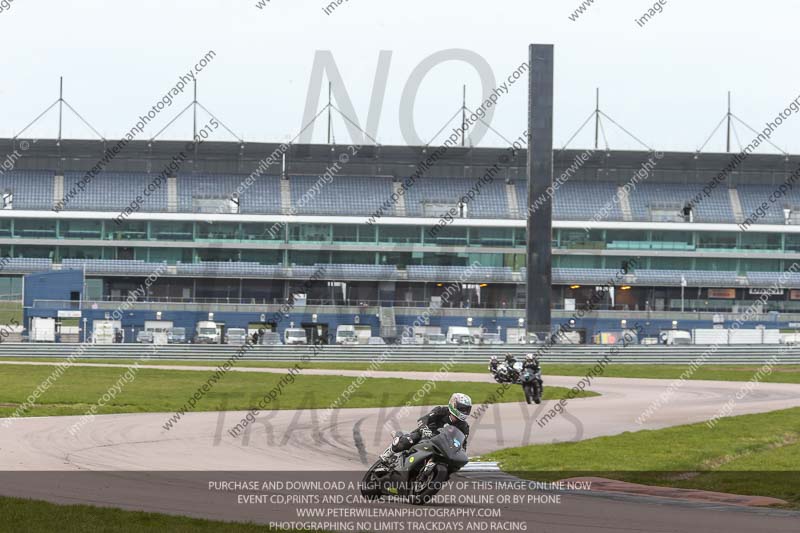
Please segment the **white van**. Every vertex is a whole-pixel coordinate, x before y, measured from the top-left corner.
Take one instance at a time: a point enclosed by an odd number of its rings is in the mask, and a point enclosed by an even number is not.
[[[299,328],[288,328],[284,330],[284,344],[289,345],[304,345],[308,344],[307,337],[305,329]]]
[[[214,321],[199,321],[196,326],[195,343],[216,344],[220,344],[220,334],[217,325]]]
[[[243,328],[229,328],[226,332],[226,340],[227,344],[236,345],[244,345],[247,340],[247,331]]]
[[[341,345],[352,345],[359,344],[359,340],[358,336],[356,332],[355,326],[351,325],[339,325],[336,330],[336,344]]]
[[[441,333],[429,333],[424,336],[424,344],[435,345],[442,345],[447,344],[447,339],[445,335]]]
[[[469,327],[457,326],[452,326],[448,328],[447,337],[447,344],[458,344],[462,345],[467,344],[478,344],[480,340],[480,337],[475,335]]]
[[[692,337],[690,331],[680,330],[665,330],[661,332],[659,336],[662,343],[668,345],[688,345],[692,344]]]

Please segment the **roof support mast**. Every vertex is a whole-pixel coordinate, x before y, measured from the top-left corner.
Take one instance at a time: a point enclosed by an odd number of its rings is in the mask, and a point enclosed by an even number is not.
[[[197,138],[197,102],[198,104],[197,95],[197,82],[195,78],[193,85],[193,103],[192,101],[193,107],[193,134],[192,138],[193,140]]]
[[[599,136],[600,116],[599,93],[599,88],[596,88],[596,97],[595,120],[595,134],[594,147],[596,151],[599,146]]]
[[[327,144],[329,145],[331,144],[332,130],[332,118],[331,114],[332,94],[332,84],[329,80],[328,100],[327,111],[327,122],[328,120],[327,129]]]
[[[58,120],[57,145],[60,145],[63,135],[63,109],[65,105],[75,116],[104,142],[106,142],[105,137],[97,131],[97,129],[87,122],[85,118],[81,115],[64,99],[63,88],[63,77],[59,78],[59,96],[57,100],[51,104],[41,113],[17,133],[11,140],[15,140],[19,138],[31,127],[54,108],[58,105]]]
[[[194,156],[193,165],[195,165],[197,161],[198,157],[198,150],[199,146],[197,128],[197,109],[198,105],[197,94],[197,81],[198,80],[194,79],[194,85],[193,92],[194,90],[193,103],[193,136],[192,138],[194,150]]]
[[[63,77],[64,76],[60,77],[59,90],[59,109],[58,132],[58,143],[59,145],[62,138],[62,128],[63,106]]]
[[[731,127],[732,125],[731,120],[732,116],[731,109],[731,93],[732,92],[728,91],[727,114],[727,129],[726,152],[730,153],[731,149]]]
[[[466,85],[463,85],[462,92],[462,132],[464,132],[461,137],[461,146],[463,147],[465,146],[466,132]]]

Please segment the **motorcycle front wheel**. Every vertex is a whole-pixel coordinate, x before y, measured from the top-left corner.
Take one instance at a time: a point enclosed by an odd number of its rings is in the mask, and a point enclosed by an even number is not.
[[[382,495],[380,488],[378,487],[378,483],[374,476],[374,471],[381,463],[380,459],[379,461],[375,462],[366,473],[362,479],[360,489],[363,497],[368,500],[374,500],[379,499]]]
[[[430,502],[431,498],[440,491],[442,485],[447,479],[448,475],[446,467],[438,464],[422,479],[416,479],[413,484],[412,491],[409,497],[410,502],[415,505],[424,505]]]

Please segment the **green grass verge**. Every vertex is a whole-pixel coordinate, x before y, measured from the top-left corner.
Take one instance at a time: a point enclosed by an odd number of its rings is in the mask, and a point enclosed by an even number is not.
[[[687,370],[688,365],[611,364],[605,368],[604,377],[663,379],[676,379]],[[688,379],[695,380],[743,381],[749,381],[761,365],[706,365],[697,369]],[[800,365],[782,365],[773,367],[772,373],[763,377],[762,381],[778,383],[800,383]],[[594,364],[550,364],[544,360],[543,365],[544,375],[573,376],[584,376]],[[386,363],[380,366],[379,370],[400,372],[407,371],[435,372],[441,369],[442,363]],[[349,363],[312,363],[307,368],[316,369],[343,370],[365,370],[370,366],[370,361]],[[211,361],[151,360],[147,364],[165,365],[202,366],[215,366],[218,362]],[[487,373],[487,364],[457,364],[450,368],[450,372],[461,373]],[[272,368],[286,368],[288,362],[266,362],[245,360],[237,363],[237,367]],[[84,359],[80,362],[131,365],[134,360],[104,359]],[[60,362],[64,359],[24,358],[0,358],[0,361],[19,361]]]
[[[662,379],[677,379],[688,370],[689,365],[681,365],[611,364],[605,368],[603,376],[608,377]],[[744,381],[749,381],[763,365],[706,365],[699,368],[686,379],[693,380]],[[763,377],[762,382],[785,383],[800,383],[800,365],[780,365],[772,367],[772,373]],[[545,373],[553,375],[584,376],[592,365],[575,365],[547,364],[543,366]]]
[[[33,533],[49,533],[56,531],[63,533],[81,533],[92,532],[115,533],[159,533],[163,532],[182,533],[208,532],[221,533],[254,533],[275,532],[290,533],[297,530],[286,530],[250,523],[238,523],[213,521],[153,513],[140,512],[80,505],[58,505],[46,502],[16,498],[0,498],[0,515],[2,519],[0,530]]]
[[[139,369],[135,380],[125,385],[113,400],[99,409],[97,414],[145,412],[170,412],[180,409],[213,372],[207,371]],[[482,403],[497,390],[497,384],[468,382],[440,382],[426,395],[421,393],[418,402],[411,399],[427,382],[397,378],[368,378],[342,407],[348,408],[401,406],[412,400],[412,405],[445,404],[454,390],[471,395],[476,403]],[[83,414],[126,373],[126,368],[106,368],[72,366],[40,397],[36,406],[27,412],[26,416],[67,415]],[[284,377],[285,373],[253,373],[229,372],[198,402],[195,411],[234,410],[249,410]],[[356,378],[341,376],[316,376],[299,374],[294,382],[284,387],[284,392],[272,406],[279,409],[308,409],[329,407]],[[0,370],[0,416],[9,416],[54,370],[55,366],[1,365]],[[546,386],[544,399],[559,399],[566,396],[568,389]],[[524,402],[522,387],[517,387],[501,398],[502,402]],[[583,398],[597,394],[585,391]]]
[[[529,446],[498,451],[482,458],[498,461],[502,469],[530,479],[553,480],[579,475],[597,476],[649,485],[698,489],[737,494],[768,496],[784,499],[794,508],[800,507],[800,407],[763,414],[747,415],[721,419],[713,429],[702,423],[657,430],[647,430],[576,442]]]

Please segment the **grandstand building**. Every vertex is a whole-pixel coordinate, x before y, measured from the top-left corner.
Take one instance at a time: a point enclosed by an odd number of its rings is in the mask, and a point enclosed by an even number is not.
[[[118,154],[99,141],[40,141],[20,153],[18,140],[0,140],[0,154],[21,154],[0,171],[0,257],[0,296],[17,299],[25,291],[25,319],[73,310],[89,321],[109,315],[156,270],[159,276],[126,307],[123,320],[133,331],[157,313],[188,329],[210,311],[230,328],[261,322],[280,331],[293,323],[305,327],[360,323],[388,336],[417,320],[424,308],[426,326],[480,325],[492,332],[518,326],[524,314],[525,244],[527,191],[524,150],[452,147],[431,162],[430,147],[295,145],[205,142],[177,164],[175,156],[187,147],[183,141],[131,142]],[[800,166],[799,156],[751,155],[728,172],[732,154],[562,150],[554,153],[553,230],[552,243],[554,323],[564,323],[589,301],[592,308],[578,316],[576,326],[588,335],[603,329],[619,329],[620,320],[641,320],[651,330],[671,327],[674,319],[687,329],[727,320],[772,291],[758,318],[745,328],[768,323],[790,327],[800,306],[800,189],[784,186],[785,193],[774,194]],[[47,284],[41,272],[80,271],[80,283]],[[37,283],[25,288],[24,276],[37,273]]]

